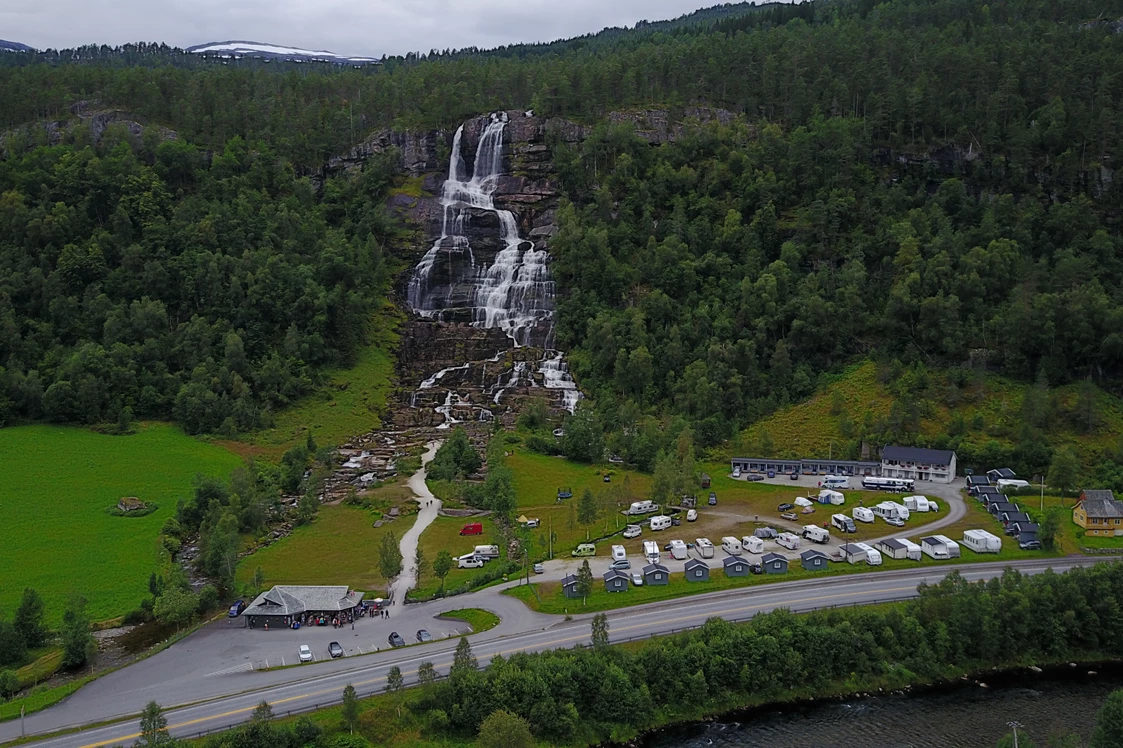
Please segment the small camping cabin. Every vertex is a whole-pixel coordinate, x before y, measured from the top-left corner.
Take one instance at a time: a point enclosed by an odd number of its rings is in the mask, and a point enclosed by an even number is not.
[[[668,568],[660,564],[649,564],[643,568],[642,572],[645,584],[650,585],[667,585],[669,582],[669,573]]]
[[[809,549],[800,554],[800,560],[802,568],[809,571],[822,571],[827,569],[829,561],[828,556],[820,550],[814,549]]]
[[[788,559],[784,556],[777,553],[769,553],[762,556],[761,563],[764,573],[769,574],[782,574],[787,572],[788,568]]]
[[[689,559],[684,566],[685,577],[687,582],[698,582],[709,581],[710,567],[704,561],[697,559]]]
[[[629,584],[629,576],[625,572],[615,569],[611,569],[603,575],[605,590],[608,592],[622,592],[627,591]]]
[[[563,577],[561,584],[564,597],[571,599],[580,598],[577,587],[577,579],[575,575],[570,574]]]
[[[742,558],[734,556],[726,556],[723,560],[723,565],[726,576],[731,577],[744,577],[750,575],[750,562]]]
[[[856,564],[867,560],[867,556],[866,551],[858,544],[853,544],[850,543],[841,545],[839,549],[842,559],[851,564]]]

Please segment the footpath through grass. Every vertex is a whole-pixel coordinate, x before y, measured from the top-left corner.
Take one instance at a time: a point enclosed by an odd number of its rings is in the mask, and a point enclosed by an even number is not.
[[[77,428],[40,425],[0,429],[0,506],[3,510],[4,531],[0,545],[0,610],[13,611],[25,586],[36,588],[45,599],[49,625],[60,622],[66,597],[77,591],[86,596],[93,620],[113,618],[133,609],[148,595],[147,580],[155,565],[156,539],[164,520],[174,514],[177,500],[190,495],[195,474],[226,475],[240,463],[237,457],[227,451],[188,436],[174,426],[146,422],[134,436],[111,436]],[[158,504],[158,510],[144,517],[115,517],[105,511],[127,495]]]

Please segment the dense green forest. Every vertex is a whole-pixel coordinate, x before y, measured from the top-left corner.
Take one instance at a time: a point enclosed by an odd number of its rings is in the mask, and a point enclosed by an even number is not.
[[[651,468],[653,440],[637,448],[628,437],[664,428],[653,419],[677,414],[703,445],[717,444],[779,405],[807,396],[828,372],[861,355],[899,362],[897,370],[970,364],[1051,385],[1086,378],[1117,389],[1123,362],[1118,184],[1123,36],[1091,20],[1123,16],[1123,0],[886,0],[823,0],[805,5],[713,9],[667,25],[649,24],[552,45],[414,56],[367,68],[207,64],[156,45],[139,45],[82,60],[6,57],[0,71],[0,125],[14,128],[1,142],[0,364],[6,368],[3,406],[15,417],[110,421],[128,406],[137,415],[172,414],[192,431],[245,430],[309,387],[321,365],[347,357],[362,340],[362,320],[384,287],[383,244],[394,229],[377,206],[390,178],[388,163],[375,163],[355,180],[329,180],[321,192],[301,178],[378,127],[447,127],[482,111],[518,107],[595,124],[612,110],[717,105],[739,116],[733,125],[696,130],[677,142],[653,148],[625,128],[600,125],[583,145],[555,148],[565,198],[553,253],[560,290],[559,339],[620,452]],[[45,146],[49,128],[21,127],[40,118],[75,119],[69,108],[79,100],[124,110],[145,123],[175,129],[180,139],[164,142],[154,126],[140,139],[111,134],[93,145],[82,125],[70,125],[63,145]]]
[[[87,127],[68,130],[65,144],[29,148],[0,161],[0,417],[92,423],[119,421],[126,429],[131,417],[175,417],[188,431],[236,433],[269,424],[270,411],[303,394],[317,381],[317,367],[347,359],[364,342],[374,303],[386,292],[387,271],[382,246],[394,230],[380,207],[393,169],[390,161],[371,165],[361,177],[329,181],[320,194],[268,145],[231,138],[214,157],[181,140],[166,140],[152,128],[136,138],[119,124],[92,145]]]

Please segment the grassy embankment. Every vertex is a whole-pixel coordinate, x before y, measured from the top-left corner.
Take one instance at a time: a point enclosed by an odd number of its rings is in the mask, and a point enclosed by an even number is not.
[[[717,452],[722,457],[743,456],[756,449],[766,431],[775,457],[825,457],[833,450],[836,456],[851,442],[842,430],[843,414],[859,429],[867,416],[873,421],[889,416],[895,396],[879,378],[876,364],[866,361],[847,368],[809,400],[783,408],[750,427]],[[932,370],[929,374],[930,384],[919,425],[920,436],[933,437],[948,433],[954,420],[961,419],[966,440],[978,445],[993,440],[1006,449],[1016,444],[1022,425],[1023,399],[1032,386],[989,374],[959,387],[952,385],[947,372]],[[1045,437],[1053,447],[1070,445],[1088,465],[1100,456],[1116,453],[1123,428],[1123,399],[1095,388],[1095,407],[1099,426],[1086,433],[1078,424],[1078,384],[1050,389],[1051,415]]]
[[[489,611],[476,608],[464,608],[442,612],[438,618],[453,619],[466,622],[472,627],[473,633],[479,633],[496,627],[500,621],[499,617]]]

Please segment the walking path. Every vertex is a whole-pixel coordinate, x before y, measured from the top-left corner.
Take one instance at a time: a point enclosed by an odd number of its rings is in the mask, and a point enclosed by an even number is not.
[[[394,580],[391,586],[391,604],[396,606],[399,601],[404,605],[407,591],[416,585],[417,578],[416,559],[419,540],[422,533],[437,517],[443,503],[430,492],[426,484],[427,466],[432,460],[442,442],[434,441],[427,444],[427,449],[422,458],[422,468],[409,478],[407,484],[414,494],[420,506],[414,525],[401,537],[400,550],[402,557],[402,571]]]

